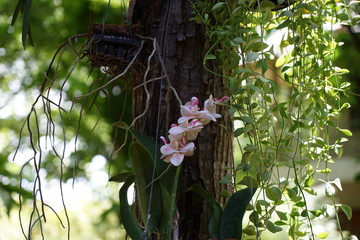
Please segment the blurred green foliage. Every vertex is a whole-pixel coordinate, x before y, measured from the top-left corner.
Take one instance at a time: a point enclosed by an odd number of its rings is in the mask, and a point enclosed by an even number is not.
[[[342,46],[338,48],[336,55],[336,62],[339,67],[347,68],[349,70],[349,74],[345,75],[347,81],[351,82],[351,89],[353,93],[360,93],[360,69],[356,63],[358,61],[360,50],[360,34],[357,30],[353,30],[349,27],[344,26],[337,32],[336,37],[337,41],[344,43]],[[360,129],[360,116],[358,96],[355,94],[349,94],[349,101],[352,107],[351,109],[350,107],[351,115],[350,119],[351,123],[351,127],[354,129]]]
[[[44,79],[44,73],[47,69],[57,49],[72,36],[79,34],[88,33],[92,23],[102,23],[105,15],[108,1],[98,0],[71,1],[65,0],[44,0],[32,1],[31,16],[31,29],[35,47],[28,45],[25,52],[21,42],[22,15],[20,14],[14,26],[11,26],[12,17],[17,1],[6,0],[0,3],[0,93],[2,97],[0,101],[0,203],[6,207],[7,215],[13,208],[18,207],[19,175],[21,164],[29,160],[29,136],[27,132],[23,132],[18,156],[13,163],[13,156],[18,144],[20,130],[27,115]],[[64,98],[63,102],[67,103],[65,109],[67,113],[63,115],[68,146],[74,143],[77,134],[77,152],[72,152],[65,162],[66,166],[63,178],[64,182],[74,177],[74,172],[77,177],[86,177],[86,164],[92,161],[94,156],[101,155],[105,157],[111,165],[110,174],[128,170],[130,166],[126,151],[109,156],[113,148],[113,140],[116,133],[115,147],[119,145],[123,140],[121,129],[117,134],[112,126],[123,115],[122,121],[129,121],[131,117],[131,95],[126,94],[124,83],[118,82],[112,85],[97,97],[95,107],[91,107],[87,103],[82,110],[81,101],[77,101],[71,115],[69,111],[71,100],[77,95],[86,93],[92,83],[102,75],[100,69],[93,69],[89,60],[85,55],[78,64],[72,73],[64,90]],[[52,69],[52,73],[58,82],[54,86],[59,87],[73,67],[77,56],[68,48],[61,57],[56,71]],[[60,178],[60,161],[51,151],[46,151],[46,155],[43,159],[42,166],[46,173],[46,179]],[[121,24],[127,7],[121,0],[111,4],[107,14],[106,23],[115,24]],[[23,176],[25,181],[32,182],[34,173],[29,169],[25,169]],[[22,196],[25,200],[32,198],[31,187],[24,187]],[[118,208],[118,203],[114,202],[103,214],[104,219],[111,212]],[[86,43],[87,38],[74,40],[74,47]],[[78,129],[79,119],[82,123]],[[55,112],[54,116],[59,117]]]

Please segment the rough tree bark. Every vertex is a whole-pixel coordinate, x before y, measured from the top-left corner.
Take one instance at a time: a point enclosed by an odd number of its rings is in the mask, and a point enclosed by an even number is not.
[[[193,11],[189,0],[136,0],[131,2],[134,6],[132,18],[133,23],[140,24],[142,28],[141,36],[156,38],[159,44],[163,62],[171,82],[184,103],[190,100],[193,95],[203,101],[208,98],[211,93],[216,97],[220,97],[226,94],[226,87],[221,79],[216,78],[203,68],[203,58],[207,48],[207,43],[202,26],[190,20]],[[193,192],[185,192],[186,189],[194,184],[200,184],[223,205],[224,199],[219,195],[222,190],[232,191],[231,186],[218,183],[222,178],[231,171],[232,160],[232,148],[231,127],[227,117],[226,110],[221,108],[222,118],[218,123],[224,124],[228,131],[214,123],[207,125],[198,138],[196,145],[195,156],[184,159],[180,184],[179,196],[177,204],[180,216],[180,239],[208,239],[208,233],[209,211],[202,198]],[[180,116],[179,104],[173,95],[169,98],[165,99],[167,92],[166,82],[157,81],[150,84],[151,96],[150,108],[147,114],[137,123],[135,127],[155,139],[159,115],[160,136],[166,136],[171,123],[175,123]],[[136,90],[133,97],[133,113],[136,117],[145,110],[146,98],[142,90]],[[161,76],[162,70],[158,62],[156,69],[152,69],[149,78]],[[152,46],[148,45],[148,51],[143,51],[143,60],[147,59]]]

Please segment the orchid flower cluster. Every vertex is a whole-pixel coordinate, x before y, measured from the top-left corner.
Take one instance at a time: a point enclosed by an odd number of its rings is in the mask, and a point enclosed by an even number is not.
[[[169,130],[169,137],[170,142],[167,142],[163,136],[160,137],[164,144],[160,149],[161,153],[163,154],[161,158],[166,162],[171,162],[175,167],[181,164],[185,156],[192,156],[195,149],[195,145],[192,141],[196,139],[199,133],[203,127],[211,121],[216,122],[216,119],[221,117],[221,115],[216,113],[216,104],[224,101],[228,99],[227,95],[220,99],[214,98],[210,95],[209,99],[206,100],[204,104],[204,109],[202,110],[198,107],[199,101],[197,97],[192,97],[190,101],[185,104],[180,106],[181,110],[181,116],[178,120],[178,124],[172,124]]]

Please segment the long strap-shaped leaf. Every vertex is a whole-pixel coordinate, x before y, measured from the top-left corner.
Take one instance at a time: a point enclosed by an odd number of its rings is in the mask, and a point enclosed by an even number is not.
[[[129,156],[131,160],[134,173],[135,173],[135,180],[137,193],[137,197],[139,201],[139,204],[143,221],[150,236],[156,227],[157,228],[161,219],[161,188],[159,182],[153,182],[152,192],[150,186],[146,188],[153,180],[152,172],[154,166],[151,154],[142,144],[137,142],[130,143],[129,152]]]
[[[31,40],[30,20],[31,10],[32,0],[25,0],[24,15],[23,21],[22,36],[22,43],[25,49],[27,40],[28,34]]]
[[[227,203],[221,218],[220,231],[220,240],[231,239],[241,239],[242,233],[242,222],[246,209],[250,202],[257,188],[247,188],[236,192],[231,196]]]
[[[132,175],[127,178],[127,179],[124,184],[121,188],[119,193],[120,203],[120,215],[125,229],[127,233],[131,238],[135,240],[138,240],[142,239],[142,232],[140,227],[135,217],[131,208],[128,203],[127,198],[127,192],[130,185],[134,182],[135,177],[136,176]]]
[[[11,23],[11,25],[14,25],[21,10],[24,16],[23,18],[22,35],[22,42],[24,49],[25,49],[27,41],[27,37],[29,37],[29,40],[32,45],[34,45],[33,42],[30,24],[30,18],[31,12],[32,0],[19,0],[17,5],[14,11]]]
[[[24,7],[25,3],[25,1],[23,0],[19,0],[15,9],[13,15],[11,23],[11,25],[14,25],[18,16],[18,15],[20,12],[21,11],[23,12]]]

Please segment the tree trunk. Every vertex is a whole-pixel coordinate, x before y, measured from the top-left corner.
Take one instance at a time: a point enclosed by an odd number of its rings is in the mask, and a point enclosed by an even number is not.
[[[194,96],[198,97],[201,103],[212,94],[216,97],[221,97],[226,94],[227,87],[223,84],[222,79],[216,78],[203,68],[203,58],[207,48],[207,43],[202,26],[190,20],[193,11],[189,0],[137,0],[134,6],[132,20],[134,24],[140,24],[142,28],[141,36],[155,38],[159,44],[163,63],[172,85],[176,90],[183,104],[188,101]],[[180,216],[179,239],[208,239],[208,225],[210,213],[203,199],[196,193],[185,190],[194,184],[200,184],[223,205],[224,199],[219,195],[222,190],[232,191],[232,186],[218,183],[226,174],[230,173],[233,160],[232,153],[232,128],[224,107],[220,111],[222,118],[217,122],[224,125],[227,131],[215,123],[211,123],[202,130],[196,142],[196,148],[194,156],[185,158],[183,165],[177,204]],[[135,127],[153,138],[166,135],[170,125],[177,122],[180,115],[180,105],[166,84],[166,80],[159,80],[148,84],[151,96],[148,113],[139,120]],[[134,117],[139,116],[144,111],[146,104],[146,96],[142,88],[134,92],[133,99],[133,111]],[[157,67],[151,70],[148,79],[161,76],[164,74],[159,61],[153,64]],[[145,63],[153,47],[149,45],[147,51],[143,51],[142,58]],[[142,79],[135,80],[135,85],[141,83]]]

